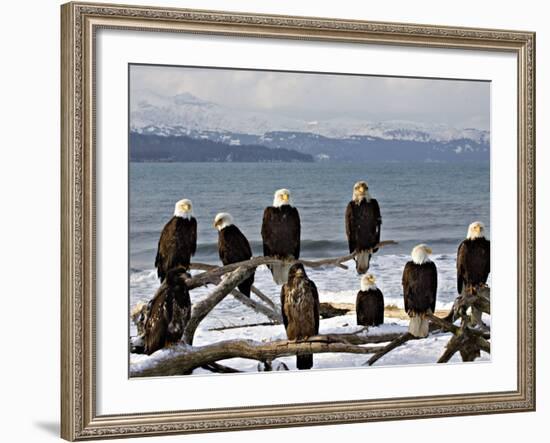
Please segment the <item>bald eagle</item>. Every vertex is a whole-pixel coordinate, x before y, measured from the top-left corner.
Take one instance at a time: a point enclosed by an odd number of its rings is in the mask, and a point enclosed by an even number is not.
[[[429,320],[425,318],[425,314],[435,312],[436,299],[437,293],[437,270],[436,265],[428,258],[432,251],[426,244],[421,244],[414,247],[411,254],[413,260],[406,263],[402,277],[402,281],[405,310],[410,317],[409,332],[416,337],[427,337],[429,330]]]
[[[145,353],[149,355],[166,346],[180,341],[183,335],[184,329],[190,317],[191,309],[191,302],[187,286],[181,277],[185,272],[185,267],[177,267],[168,271],[165,280],[156,293],[154,297],[149,303],[148,312],[145,324],[145,329],[143,337]]]
[[[287,283],[284,284],[281,289],[281,302],[283,322],[285,327],[286,333],[289,340],[304,340],[310,337],[317,335],[319,331],[319,298],[317,289],[313,281],[309,280],[301,263],[295,263],[289,270]],[[299,355],[296,359],[297,369],[310,369],[313,365],[313,355]]]
[[[158,277],[162,283],[168,271],[176,266],[180,266],[188,270],[191,258],[196,253],[197,239],[197,224],[196,220],[192,215],[192,202],[186,198],[176,203],[173,217],[168,222],[163,229],[158,243],[158,247],[155,262]]]
[[[233,224],[233,217],[228,213],[218,213],[215,218],[214,222],[214,226],[218,231],[218,250],[221,261],[225,265],[248,260],[252,257],[252,253],[250,245],[247,239],[238,227]],[[249,297],[252,285],[254,281],[254,273],[253,275],[241,283],[238,287],[240,292]]]
[[[371,255],[370,250],[376,253],[378,249],[374,247],[380,242],[380,237],[382,220],[379,205],[376,199],[372,198],[368,191],[368,184],[364,181],[359,181],[354,186],[352,199],[347,206],[345,216],[345,224],[348,243],[350,253],[356,252],[355,260],[357,273],[362,274],[366,273],[369,268]]]
[[[490,241],[485,238],[485,228],[482,222],[477,221],[469,225],[468,231],[466,239],[462,241],[458,248],[457,257],[457,290],[460,295],[464,288],[473,288],[486,283],[490,272]]]
[[[289,269],[295,259],[298,259],[300,254],[300,232],[301,228],[298,210],[290,204],[290,192],[286,189],[282,189],[275,192],[273,206],[265,208],[263,216],[263,221],[261,231],[263,242],[263,250],[264,256],[268,256],[290,261],[290,263],[284,263],[269,265],[275,283],[281,285],[287,281]]]
[[[365,326],[377,326],[384,323],[384,298],[382,293],[376,285],[374,275],[368,273],[361,278],[361,290],[357,293],[356,302],[356,308],[357,324]]]

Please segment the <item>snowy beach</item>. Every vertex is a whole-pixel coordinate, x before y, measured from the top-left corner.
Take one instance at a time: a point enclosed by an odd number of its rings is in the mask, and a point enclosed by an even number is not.
[[[195,334],[194,346],[202,346],[226,340],[242,339],[263,342],[287,339],[283,325],[268,325],[246,326],[251,324],[267,322],[265,317],[245,307],[229,294],[199,326]],[[368,336],[393,333],[406,333],[408,325],[408,319],[397,318],[403,317],[401,309],[403,305],[398,279],[389,277],[385,285],[383,279],[380,283],[380,287],[385,294],[386,314],[384,324],[378,327],[372,327],[365,331],[363,327],[357,325],[354,312],[321,320],[319,334],[358,333],[362,336]],[[410,341],[381,358],[375,365],[434,364],[444,351],[451,334],[440,332],[421,340]],[[354,269],[344,270],[336,268],[309,270],[310,278],[317,280],[321,302],[354,304],[357,290],[345,289],[346,282],[359,282]],[[362,367],[371,355],[364,355],[327,353],[314,355],[314,369]],[[155,352],[151,356],[136,354],[130,354],[130,374],[137,372],[171,356],[186,345],[183,344]],[[256,273],[256,285],[280,308],[279,291],[271,279],[271,275],[265,266],[261,266]],[[134,297],[134,304],[138,301],[147,301],[146,295],[158,281],[154,272],[150,271],[134,277],[132,283],[135,295],[142,291],[144,298]],[[244,372],[258,372],[258,362],[241,358],[219,361],[223,364]],[[435,261],[440,267],[444,282],[449,280],[454,271],[454,259],[445,261],[445,257],[436,257]],[[442,294],[448,293],[447,301],[438,301],[436,310],[448,310],[452,305],[451,294],[454,287],[442,285]],[[197,288],[191,292],[193,303],[202,300],[215,287],[211,286],[207,288]],[[291,370],[295,369],[295,357],[281,357],[272,363],[275,370],[282,362]],[[193,375],[212,373],[200,368],[193,371]],[[341,282],[334,292],[328,289],[332,282]],[[483,353],[479,361],[490,361],[490,355]],[[461,363],[458,353],[450,362]],[[136,334],[135,326],[131,325],[131,336]],[[486,324],[490,324],[490,317],[485,315],[484,320]],[[402,256],[401,260],[406,261],[408,257]],[[400,260],[394,256],[391,260]]]

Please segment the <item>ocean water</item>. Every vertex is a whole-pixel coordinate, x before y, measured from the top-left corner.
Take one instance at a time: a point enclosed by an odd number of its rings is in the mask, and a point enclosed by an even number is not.
[[[198,247],[194,261],[220,264],[217,249],[217,232],[211,225],[217,212],[230,212],[239,227],[250,241],[255,255],[262,255],[260,230],[264,208],[272,203],[274,190],[287,187],[291,192],[292,204],[299,209],[302,226],[301,258],[320,258],[341,256],[348,253],[344,221],[345,208],[351,197],[353,184],[359,180],[368,180],[370,194],[379,201],[382,215],[382,240],[396,240],[398,244],[381,248],[371,261],[371,270],[388,303],[402,306],[401,273],[413,246],[425,242],[432,247],[439,278],[438,307],[449,307],[456,295],[455,261],[457,248],[472,221],[479,220],[485,223],[488,237],[490,233],[490,168],[488,163],[299,163],[130,163],[130,304],[151,298],[158,287],[154,262],[159,235],[164,225],[172,215],[175,202],[183,198],[191,198],[198,223]],[[336,268],[307,269],[308,276],[317,284],[322,301],[354,301],[360,283],[351,261],[349,271]],[[266,320],[228,296],[200,326],[205,328],[257,322]],[[257,269],[255,285],[278,303],[280,290],[273,282],[267,268]],[[206,295],[211,288],[199,288],[191,292],[192,301],[197,301]]]

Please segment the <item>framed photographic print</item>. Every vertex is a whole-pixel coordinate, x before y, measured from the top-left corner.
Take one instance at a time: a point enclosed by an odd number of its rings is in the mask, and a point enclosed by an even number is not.
[[[67,3],[62,9],[62,437],[69,440],[357,422],[533,410],[535,406],[535,102],[535,35],[527,32],[81,3]]]

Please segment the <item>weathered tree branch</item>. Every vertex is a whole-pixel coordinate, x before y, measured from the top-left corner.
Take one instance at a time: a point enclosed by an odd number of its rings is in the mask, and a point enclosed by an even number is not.
[[[276,307],[275,303],[267,296],[256,287],[253,284],[250,291],[259,297],[261,300],[273,308],[277,308]],[[195,262],[190,264],[190,269],[209,271],[220,268],[220,266],[203,263]]]
[[[269,307],[257,302],[246,296],[236,289],[235,289],[230,292],[236,299],[248,307],[264,315],[276,324],[282,324],[282,314]]]
[[[191,277],[186,277],[185,282],[189,290],[209,284],[217,284],[219,280],[224,274],[232,272],[239,268],[246,270],[252,270],[261,265],[274,264],[280,262],[278,259],[270,257],[259,256],[248,260],[214,268]]]
[[[231,292],[235,299],[257,312],[266,316],[274,322],[278,324],[282,322],[282,315],[277,311],[274,303],[266,296],[263,293],[261,298],[269,300],[269,306],[265,306],[248,297],[247,297],[235,288]],[[220,267],[201,263],[197,263],[191,266],[196,269],[217,269]],[[212,282],[218,285],[222,281],[222,277],[215,277]]]
[[[408,333],[403,334],[392,340],[389,344],[385,346],[372,356],[365,364],[371,366],[382,357],[390,352],[394,349],[402,345],[408,341],[416,338],[412,334]]]
[[[272,308],[275,309],[277,308],[276,304],[266,295],[253,285],[252,284],[251,291],[253,293],[264,302]]]
[[[458,333],[460,328],[456,326],[450,322],[445,319],[447,318],[441,318],[433,314],[429,313],[425,316],[429,318],[431,323],[434,324],[441,329],[445,331],[450,332],[454,334]]]
[[[339,267],[343,269],[348,269],[348,266],[344,265],[343,263],[353,259],[356,254],[355,252],[345,256],[334,258],[330,258],[313,261],[300,259],[296,261],[308,267],[315,268],[321,267],[329,265],[335,266]],[[369,251],[389,245],[397,244],[397,242],[390,240],[379,242],[379,243]]]
[[[473,361],[480,356],[480,351],[482,350],[490,354],[490,344],[480,335],[474,334],[475,330],[466,327],[464,330],[456,335],[453,335],[447,344],[444,352],[438,360],[438,363],[447,363],[453,356],[456,352],[460,352],[463,361]]]
[[[197,275],[183,277],[189,290],[211,283],[219,286],[205,299],[193,306],[191,317],[185,328],[184,339],[186,343],[192,344],[194,333],[198,325],[211,310],[230,292],[240,301],[251,308],[262,313],[276,323],[282,323],[281,314],[258,303],[246,297],[235,289],[242,281],[249,277],[258,266],[278,263],[282,260],[271,257],[260,256],[244,261],[220,267],[202,263],[191,264],[191,269],[205,269],[205,271]],[[354,253],[343,257],[325,259],[314,261],[296,260],[309,267],[317,267],[329,265],[342,266],[342,262],[353,259]],[[382,247],[396,242],[389,240],[378,243],[377,247]],[[225,278],[220,282],[223,276],[229,273],[233,275]],[[268,302],[275,306],[271,300]],[[264,299],[269,299],[263,294]]]
[[[446,318],[442,319],[430,313],[429,317],[432,323],[440,327],[441,329],[452,333],[453,335],[447,344],[444,352],[438,360],[438,363],[447,363],[459,351],[463,361],[473,361],[481,355],[481,350],[490,354],[490,343],[486,340],[490,338],[490,334],[481,320],[481,313],[484,312],[490,314],[490,288],[484,284],[482,286],[465,288],[455,301],[451,312]],[[461,319],[461,325],[457,326],[452,323],[459,318]],[[474,327],[479,325],[480,329]]]
[[[354,258],[355,254],[356,253],[352,253],[342,257],[322,259],[313,261],[314,260],[308,260],[300,259],[295,261],[296,263],[300,263],[308,267],[313,268],[317,268],[329,265],[338,267],[342,269],[348,269],[348,266],[344,265],[343,263],[350,260]]]
[[[337,333],[329,336],[315,336],[303,341],[294,341],[282,340],[265,343],[248,340],[234,340],[222,341],[214,344],[198,347],[186,347],[174,352],[169,359],[161,359],[144,369],[130,369],[131,376],[136,377],[190,374],[195,368],[206,366],[221,360],[232,358],[242,358],[256,360],[262,362],[271,361],[280,357],[296,355],[327,353],[371,354],[380,350],[379,346],[366,347],[362,345],[351,344],[345,340],[340,339]]]
[[[449,321],[449,317],[441,318],[433,314],[426,314],[433,326],[446,332],[450,332],[454,335],[447,344],[444,352],[437,363],[447,363],[456,352],[460,352],[464,361],[472,361],[479,356],[479,349],[480,349],[490,354],[490,344],[485,338],[490,338],[490,334],[482,330],[474,329],[467,327],[459,327],[453,324]],[[368,360],[365,364],[370,366],[388,353],[412,339],[418,339],[408,332],[395,339]]]
[[[207,329],[210,331],[221,331],[239,329],[245,329],[253,327],[262,326],[269,326],[276,325],[276,323],[270,322],[257,322],[259,323],[238,324],[234,324],[226,326],[223,326],[211,328]]]
[[[259,256],[248,260],[219,267],[212,265],[201,263],[193,263],[190,265],[191,269],[203,269],[206,271],[192,277],[186,277],[185,281],[189,290],[211,283],[216,284],[219,278],[226,273],[231,272],[240,267],[247,269],[254,269],[261,265],[266,265],[280,263],[282,260],[273,257]],[[294,261],[301,263],[305,266],[315,268],[329,265],[341,267],[347,269],[343,263],[354,258],[355,253],[340,257],[315,260],[306,260],[300,259]],[[389,245],[397,244],[397,242],[390,240],[386,240],[379,243],[372,249],[379,248]]]
[[[184,341],[189,344],[193,343],[194,334],[199,324],[212,310],[220,302],[238,285],[252,274],[252,268],[242,267],[237,267],[224,278],[223,280],[208,297],[193,305],[190,318],[184,329]]]
[[[376,344],[385,343],[395,339],[401,334],[397,333],[389,333],[373,335],[361,335],[354,333],[348,334],[328,334],[327,337],[334,341],[343,341],[353,345]]]
[[[202,366],[202,368],[210,371],[216,373],[239,373],[243,371],[241,371],[236,369],[228,366],[219,364],[219,363],[214,362],[206,365]]]

